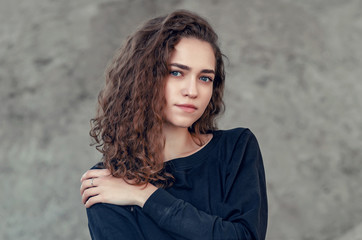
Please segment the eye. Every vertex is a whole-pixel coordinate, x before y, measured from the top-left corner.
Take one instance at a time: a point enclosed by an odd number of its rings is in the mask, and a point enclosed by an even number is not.
[[[182,75],[181,72],[177,71],[172,71],[169,73],[173,76],[178,77]]]
[[[214,80],[210,77],[205,76],[201,76],[200,79],[202,81],[207,82],[211,82]]]

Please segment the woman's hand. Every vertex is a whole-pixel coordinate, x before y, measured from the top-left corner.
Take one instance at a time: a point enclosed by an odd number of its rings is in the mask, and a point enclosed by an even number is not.
[[[81,184],[80,193],[82,197],[82,202],[88,208],[97,203],[107,203],[119,205],[137,205],[142,207],[151,194],[157,190],[155,186],[151,184],[146,184],[139,186],[129,184],[121,178],[117,178],[112,176],[109,170],[105,169],[95,169],[87,171],[82,177],[81,180]]]

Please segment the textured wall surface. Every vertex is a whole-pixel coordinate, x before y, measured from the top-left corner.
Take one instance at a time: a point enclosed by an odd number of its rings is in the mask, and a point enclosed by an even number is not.
[[[108,61],[127,35],[146,19],[180,8],[192,10],[208,18],[219,34],[222,49],[229,59],[227,66],[226,101],[227,110],[220,120],[220,128],[242,126],[249,127],[258,137],[264,157],[267,176],[270,213],[268,233],[268,240],[362,240],[362,108],[362,0],[232,0],[195,1],[177,0],[164,1],[98,0],[0,0],[0,239],[65,239],[80,240],[89,239],[86,216],[79,195],[79,180],[82,173],[99,160],[99,154],[89,144],[89,119],[94,115],[97,95],[102,85],[102,74]]]

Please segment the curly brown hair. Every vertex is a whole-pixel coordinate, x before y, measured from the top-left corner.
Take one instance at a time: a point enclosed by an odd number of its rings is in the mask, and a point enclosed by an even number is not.
[[[106,71],[105,78],[105,86],[98,96],[98,108],[96,117],[91,120],[90,136],[95,140],[96,147],[103,155],[102,159],[104,167],[110,170],[113,176],[124,178],[127,182],[138,185],[151,182],[161,187],[172,186],[173,176],[165,171],[163,157],[164,139],[162,135],[163,121],[164,117],[163,112],[166,103],[164,91],[166,77],[170,72],[168,60],[176,44],[183,38],[195,38],[210,43],[214,51],[216,62],[215,78],[213,82],[213,93],[210,102],[202,116],[189,128],[189,132],[196,137],[217,129],[215,118],[224,108],[222,97],[223,93],[225,75],[224,70],[223,55],[218,46],[218,39],[217,35],[207,21],[201,17],[189,11],[179,10],[165,16],[152,19],[148,21],[132,35],[128,39],[116,55]]]

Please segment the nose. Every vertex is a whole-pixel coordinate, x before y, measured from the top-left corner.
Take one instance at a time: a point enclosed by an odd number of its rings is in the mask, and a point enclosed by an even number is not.
[[[191,77],[185,81],[185,84],[183,88],[182,89],[182,95],[191,98],[196,98],[198,95],[197,79],[195,77]]]

